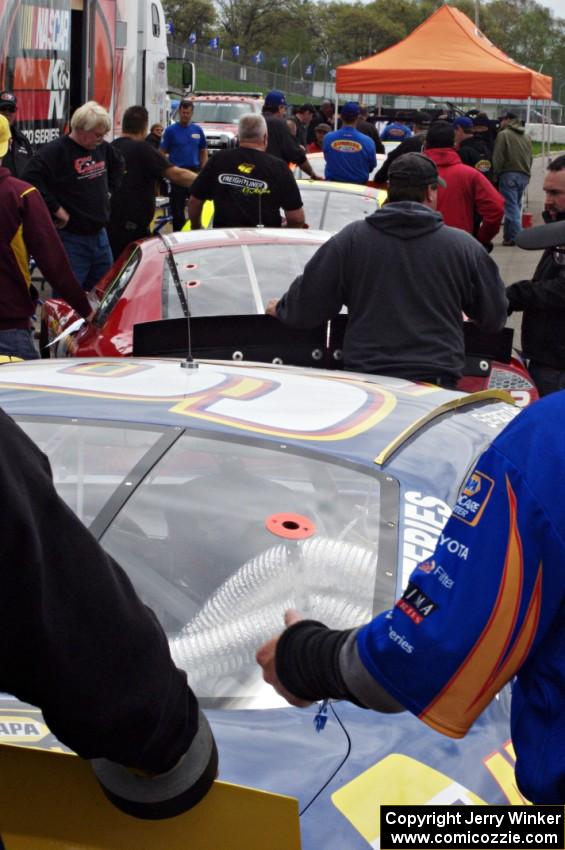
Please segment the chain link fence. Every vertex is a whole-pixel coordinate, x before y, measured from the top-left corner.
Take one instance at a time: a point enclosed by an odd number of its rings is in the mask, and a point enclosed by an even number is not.
[[[331,81],[313,81],[295,78],[290,69],[282,68],[278,71],[271,71],[261,68],[257,65],[246,65],[223,57],[223,51],[216,50],[207,52],[197,50],[190,46],[182,45],[170,38],[168,40],[170,60],[186,60],[194,63],[196,71],[196,81],[195,90],[224,91],[253,91],[265,93],[273,89],[282,89],[290,102],[299,103],[335,97],[335,87]],[[170,77],[175,78],[174,61],[170,64]]]

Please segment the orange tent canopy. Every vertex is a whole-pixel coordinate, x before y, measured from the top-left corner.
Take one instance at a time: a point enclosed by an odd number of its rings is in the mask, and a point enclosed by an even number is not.
[[[458,97],[524,99],[530,97],[538,99],[552,99],[552,79],[517,63],[490,42],[464,13],[448,5],[443,5],[401,42],[367,59],[338,67],[336,73],[336,92],[372,93]]]

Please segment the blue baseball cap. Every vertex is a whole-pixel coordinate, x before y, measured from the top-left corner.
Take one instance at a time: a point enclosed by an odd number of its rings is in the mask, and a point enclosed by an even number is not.
[[[279,90],[272,90],[267,93],[265,97],[264,105],[267,107],[275,107],[286,106],[287,102],[285,96],[283,92]]]
[[[360,106],[358,102],[350,101],[342,105],[341,114],[344,117],[357,117],[360,113]]]
[[[466,130],[472,131],[474,124],[473,120],[467,116],[458,116],[452,123],[453,128],[461,127]]]

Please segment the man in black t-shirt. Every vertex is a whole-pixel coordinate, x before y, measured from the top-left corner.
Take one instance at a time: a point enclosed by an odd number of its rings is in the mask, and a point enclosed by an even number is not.
[[[93,100],[76,109],[71,118],[71,132],[42,146],[25,167],[23,179],[39,189],[50,211],[76,277],[85,291],[90,291],[112,266],[113,258],[106,229],[110,212],[110,195],[117,190],[122,178],[124,163],[120,155],[105,139],[111,128],[111,119],[106,109]]]
[[[155,193],[156,181],[165,178],[176,184],[187,188],[191,186],[196,176],[192,171],[172,165],[167,158],[146,141],[148,121],[148,113],[144,106],[132,106],[125,110],[122,121],[123,135],[112,143],[112,147],[119,152],[125,161],[125,171],[120,188],[112,195],[110,220],[107,229],[111,247],[116,259],[132,240],[143,238],[149,235],[149,228],[155,212]]]
[[[282,224],[280,209],[284,210],[288,227],[303,227],[305,219],[301,196],[295,178],[283,161],[266,153],[267,141],[267,128],[264,116],[249,113],[239,120],[239,148],[218,152],[210,159],[193,184],[189,204],[189,216],[193,230],[201,227],[201,212],[205,200],[214,200],[214,227],[251,227],[259,225],[279,228]]]

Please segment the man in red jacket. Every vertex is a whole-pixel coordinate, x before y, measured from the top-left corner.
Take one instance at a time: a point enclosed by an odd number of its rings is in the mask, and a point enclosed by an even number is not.
[[[68,258],[45,203],[38,190],[29,184],[12,176],[7,168],[2,167],[2,159],[8,151],[11,139],[10,128],[5,116],[0,115],[0,239],[0,354],[12,355],[25,359],[37,359],[39,355],[34,345],[30,328],[30,322],[35,310],[29,266],[29,253],[33,257],[43,274],[69,304],[84,318],[90,318],[92,311],[86,296],[72,270]]]
[[[437,210],[442,213],[444,220],[447,225],[462,229],[475,236],[488,252],[492,249],[492,241],[500,228],[504,212],[504,202],[502,197],[486,177],[474,168],[463,164],[460,157],[454,148],[455,132],[453,126],[447,122],[439,121],[431,125],[427,135],[424,153],[436,164],[439,174],[447,184],[445,188],[439,188]]]

